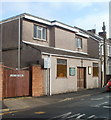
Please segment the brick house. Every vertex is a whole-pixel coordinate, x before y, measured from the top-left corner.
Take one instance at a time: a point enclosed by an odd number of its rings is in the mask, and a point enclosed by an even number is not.
[[[81,89],[85,89],[96,88],[100,87],[101,81],[101,74],[99,70],[100,66],[99,53],[99,44],[100,40],[99,36],[95,35],[91,36],[91,34],[86,33],[79,29],[65,24],[57,21],[51,21],[44,19],[25,13],[20,15],[4,20],[0,22],[0,33],[2,40],[2,55],[1,62],[6,66],[8,66],[17,69],[28,69],[30,66],[35,65],[40,65],[43,72],[43,87],[44,95],[49,95],[63,93],[76,91]],[[39,74],[38,72],[35,74]]]

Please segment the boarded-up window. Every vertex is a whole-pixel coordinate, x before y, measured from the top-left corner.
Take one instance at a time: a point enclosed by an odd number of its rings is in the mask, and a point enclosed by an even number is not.
[[[57,77],[67,77],[67,60],[61,59],[57,59]]]
[[[98,63],[93,63],[93,77],[98,77],[99,70],[98,67]]]

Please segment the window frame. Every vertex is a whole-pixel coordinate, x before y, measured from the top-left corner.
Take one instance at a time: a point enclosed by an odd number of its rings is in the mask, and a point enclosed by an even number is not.
[[[76,46],[78,49],[82,49],[83,45],[82,46],[83,42],[82,44],[82,38],[78,37],[76,37]]]
[[[47,28],[42,26],[37,25],[35,23],[33,27],[33,37],[34,37],[34,39],[36,39],[41,41],[47,41]],[[39,35],[38,35],[39,33],[38,32],[40,31],[40,38],[39,38]],[[45,30],[45,32],[43,32]],[[36,29],[35,29],[36,26]],[[45,33],[45,35],[44,34]],[[45,37],[44,37],[45,36]]]

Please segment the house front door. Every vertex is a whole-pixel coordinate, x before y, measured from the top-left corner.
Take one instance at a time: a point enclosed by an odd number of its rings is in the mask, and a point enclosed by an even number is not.
[[[86,88],[86,68],[84,67],[78,67],[77,70],[77,88],[78,90]]]

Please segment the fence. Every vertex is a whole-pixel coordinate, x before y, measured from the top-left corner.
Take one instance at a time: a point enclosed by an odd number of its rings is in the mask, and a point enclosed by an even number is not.
[[[26,96],[32,95],[33,96],[40,96],[44,95],[44,86],[43,73],[43,69],[42,71],[41,66],[36,65],[32,66],[30,70],[17,70],[6,66],[0,65],[0,99],[9,97]]]
[[[2,66],[2,80],[3,78],[2,85],[2,97],[11,97],[22,96],[26,96],[30,95],[30,86],[29,81],[30,83],[29,75],[29,71],[27,70],[19,70],[21,71],[17,70],[4,66]]]

